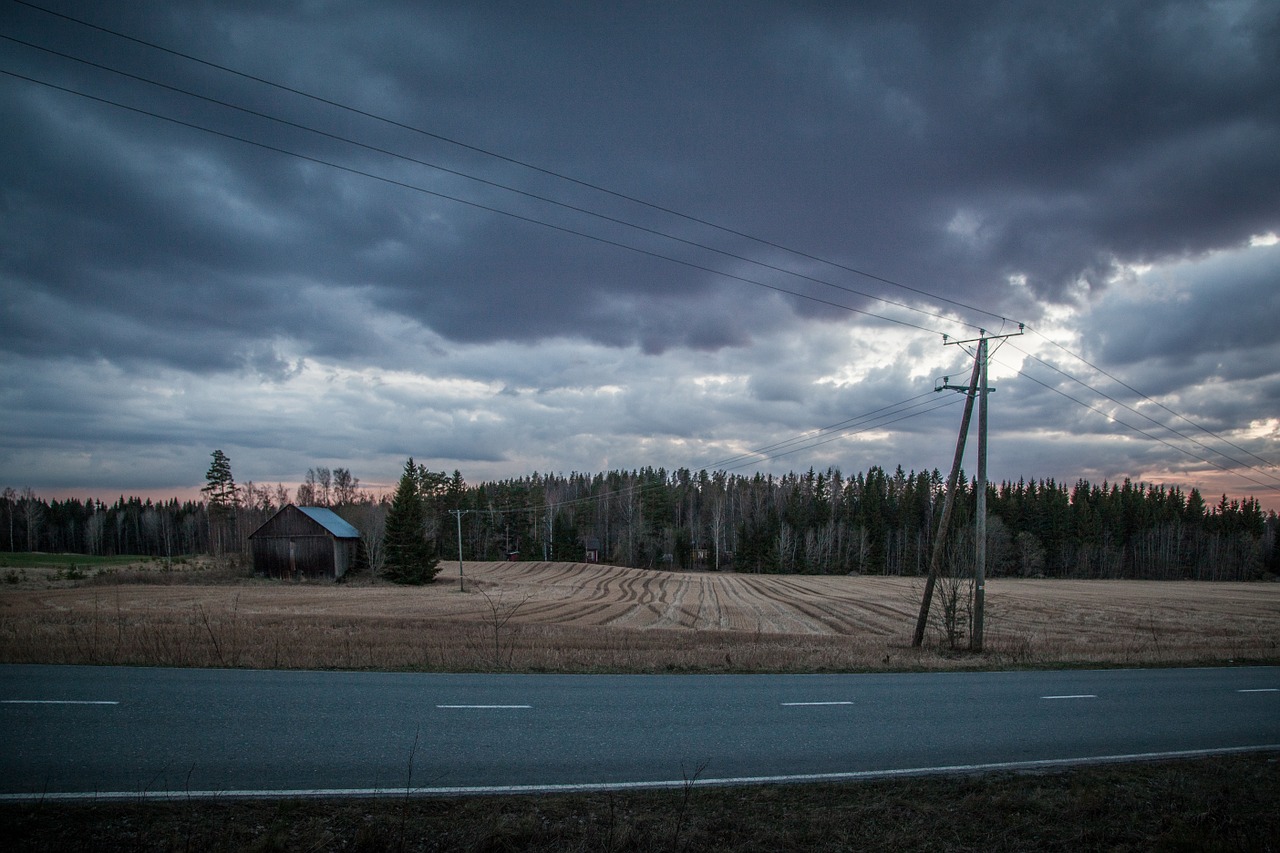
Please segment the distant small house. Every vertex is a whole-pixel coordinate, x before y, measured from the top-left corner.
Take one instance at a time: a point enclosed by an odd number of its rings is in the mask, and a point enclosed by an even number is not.
[[[328,508],[287,505],[249,536],[255,573],[271,577],[290,579],[337,579],[343,577],[355,562],[359,544],[360,532]]]
[[[583,540],[584,554],[584,561],[588,563],[600,563],[600,551],[601,547],[599,538],[594,537],[585,537]]]

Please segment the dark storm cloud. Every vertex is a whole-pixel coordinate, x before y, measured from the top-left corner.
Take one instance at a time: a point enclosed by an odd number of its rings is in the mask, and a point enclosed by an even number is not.
[[[759,5],[712,7],[598,6],[447,10],[400,5],[275,9],[209,3],[125,19],[69,4],[60,8],[224,64],[411,120],[414,124],[997,311],[1008,310],[1006,277],[1021,273],[1042,298],[1061,298],[1078,279],[1099,287],[1117,263],[1202,251],[1279,226],[1280,191],[1258,176],[1280,174],[1280,96],[1273,84],[1277,12],[1266,5],[1212,13],[1197,5],[1109,4],[1103,15],[1082,15],[1061,4],[945,5],[927,12],[871,5],[840,13]],[[116,313],[136,316],[150,300],[179,326],[231,327],[250,339],[288,333],[295,284],[372,287],[371,299],[455,340],[533,339],[566,333],[657,352],[671,345],[716,346],[742,339],[743,326],[687,310],[663,318],[662,301],[677,292],[689,300],[725,283],[714,275],[397,187],[8,81],[5,95],[22,131],[8,142],[7,197],[25,209],[11,273],[89,305],[110,300]],[[19,8],[8,13],[24,37],[127,66],[134,71],[424,160],[527,188],[732,252],[762,257],[760,246],[432,140],[368,121]],[[843,304],[867,304],[846,294],[518,196],[60,61],[11,44],[13,62],[76,78],[91,90],[311,156]],[[204,355],[157,347],[156,357],[226,367],[226,345],[214,332]],[[306,336],[324,355],[353,355],[324,332]],[[831,280],[885,293],[891,288],[829,269]],[[200,312],[202,290],[217,310]]]
[[[739,449],[929,390],[932,370],[964,372],[963,355],[915,333],[1015,328],[998,318],[1057,323],[1099,363],[1229,429],[1274,412],[1276,353],[1265,318],[1276,315],[1277,251],[1247,244],[1280,228],[1280,7],[1272,3],[1112,2],[1084,11],[1069,3],[652,4],[138,3],[119,6],[45,0],[54,10],[428,131],[427,135],[252,81],[11,2],[0,9],[0,33],[169,85],[167,90],[11,41],[0,41],[0,68],[205,128],[207,132],[0,75],[0,350],[24,366],[5,373],[6,426],[36,442],[42,412],[90,441],[95,417],[123,444],[177,436],[202,464],[210,419],[261,460],[305,434],[312,452],[343,460],[343,446],[391,456],[410,446],[444,458],[582,468],[692,438]],[[1008,381],[1004,424],[1027,441],[1020,458],[1036,459],[1031,436],[1051,423],[1085,440],[1122,429],[1046,388]],[[918,441],[895,455],[947,453],[930,425],[956,419],[949,414],[893,427]],[[128,398],[157,423],[116,421],[94,384]],[[155,390],[197,379],[240,389],[219,406],[212,383],[181,398]],[[1034,365],[1034,376],[1066,392],[1071,383]],[[937,299],[853,272],[857,269],[936,294]],[[1199,386],[1209,374],[1231,389],[1216,397]],[[325,416],[307,409],[307,394],[324,395]],[[80,406],[57,405],[58,395],[83,395]],[[1071,465],[1083,446],[1059,444]],[[263,399],[293,407],[278,416]]]

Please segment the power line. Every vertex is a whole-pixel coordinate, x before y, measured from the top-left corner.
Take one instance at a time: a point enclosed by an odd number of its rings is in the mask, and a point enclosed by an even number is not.
[[[1210,453],[1217,454],[1240,468],[1255,471],[1266,476],[1272,476],[1255,466],[1241,461],[1169,426],[1068,373],[1049,362],[1010,343],[1011,347],[1026,356],[1109,401],[1163,429],[1167,430],[1182,439],[1190,442]],[[1131,391],[1154,403],[1144,395],[1125,385]],[[1213,436],[1226,443],[1231,444],[1219,436]]]
[[[1059,343],[1051,339],[1034,329],[1027,326],[1027,330],[1098,372],[1145,400],[1157,406],[1172,415],[1188,423],[1208,435],[1257,460],[1267,467],[1277,468],[1276,463],[1271,462],[1217,434],[1129,385],[1122,380]],[[1048,364],[1037,357],[1030,356],[1043,363]],[[1255,466],[1243,466],[1252,468]]]
[[[1003,362],[999,362],[1019,375],[1109,420],[1143,436],[1220,470],[1241,478],[1265,489],[1280,490],[1280,485],[1262,482],[1176,445],[1160,437],[1119,419],[1103,410],[1050,385],[1021,370]]]
[[[618,225],[757,266],[851,294],[874,300],[935,319],[977,329],[978,325],[826,280],[764,261],[755,259],[603,213],[524,190],[502,183],[347,137],[214,97],[202,94],[0,33],[2,39],[139,82],[329,139],[428,168]]]
[[[945,398],[942,403],[928,407],[924,411],[905,414],[887,421],[875,423],[851,432],[843,431],[838,435],[819,441],[815,441],[807,445],[778,453],[772,453],[764,457],[765,460],[774,460],[803,450],[807,450],[836,441],[847,436],[856,435],[875,429],[881,429],[890,425],[924,414],[929,414],[960,402],[960,397]],[[731,466],[726,470],[733,470],[749,465],[753,460],[747,460],[737,465]]]
[[[718,462],[698,466],[700,470],[710,469],[727,473],[758,461],[768,461],[830,443],[845,437],[856,435],[936,411],[959,402],[959,397],[947,398],[939,404],[930,406],[923,411],[909,412],[928,404],[918,404],[902,409],[901,407],[925,397],[934,397],[933,391],[916,396],[843,421],[830,427],[825,427]],[[603,493],[555,503],[556,508],[569,507],[633,493],[641,494],[646,491],[664,487],[665,483],[639,484]],[[819,441],[779,453],[768,453],[773,449],[790,446],[798,441],[828,436]],[[852,432],[848,427],[839,430],[839,434],[831,436],[829,431],[838,427],[869,419],[875,421]],[[527,506],[522,508],[498,510],[475,510],[492,514],[538,510],[539,507]],[[893,415],[900,415],[890,420],[882,420]],[[738,464],[727,464],[742,459],[746,459]],[[874,418],[879,413],[886,413]]]
[[[511,164],[685,220],[863,277],[1007,322],[1016,322],[999,314],[911,286],[850,266],[811,254],[655,203],[481,147],[340,102],[217,63],[22,0],[12,0],[23,6],[183,59],[316,102]]]
[[[703,467],[719,468],[736,463],[745,458],[755,459],[763,455],[767,459],[772,457],[765,455],[772,451],[827,434],[834,430],[843,430],[853,424],[889,410],[894,409],[924,398],[933,396],[933,392],[926,392],[916,396],[831,425],[819,428],[771,445],[711,463]]]
[[[689,261],[517,213],[380,175],[201,125],[38,79],[0,67],[0,72],[9,76],[121,109],[324,166],[507,217],[669,262],[834,308],[933,334],[943,333],[911,322],[842,304]]]

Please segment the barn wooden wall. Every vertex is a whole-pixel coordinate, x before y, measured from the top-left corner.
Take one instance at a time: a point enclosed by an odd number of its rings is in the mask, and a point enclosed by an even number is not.
[[[297,509],[291,507],[272,518],[257,531],[250,540],[255,572],[271,577],[290,579],[335,579],[342,576],[350,569],[356,558],[357,540],[337,539],[321,525]],[[293,552],[291,561],[290,544]]]
[[[338,577],[335,550],[344,543],[326,534],[291,537],[254,537],[252,547],[255,571],[270,577],[287,578],[301,577],[318,579]],[[341,567],[343,575],[349,567],[349,559]],[[293,543],[293,559],[290,561],[290,543]]]

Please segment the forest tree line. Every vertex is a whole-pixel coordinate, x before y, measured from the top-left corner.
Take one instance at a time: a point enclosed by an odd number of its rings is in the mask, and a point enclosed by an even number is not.
[[[835,468],[776,476],[654,468],[593,474],[543,474],[471,485],[459,474],[424,472],[425,538],[437,559],[458,559],[460,525],[462,558],[469,560],[538,559],[577,561],[592,559],[624,566],[782,573],[919,575],[926,573],[945,485],[940,472],[888,471],[876,466],[848,478]],[[1255,499],[1206,501],[1199,492],[1131,482],[1068,485],[1050,480],[994,483],[988,486],[987,568],[988,576],[1229,580],[1252,580],[1280,573],[1279,520]],[[248,535],[286,504],[328,506],[361,530],[365,569],[379,571],[390,496],[365,490],[347,469],[314,468],[294,493],[283,485],[235,484],[224,456],[226,482],[205,487],[206,500],[156,502],[123,496],[115,502],[41,499],[29,489],[0,493],[0,549],[168,557],[198,553],[247,554]],[[956,542],[972,542],[976,485],[962,477],[952,524]],[[963,562],[963,549],[952,549],[953,562]]]

